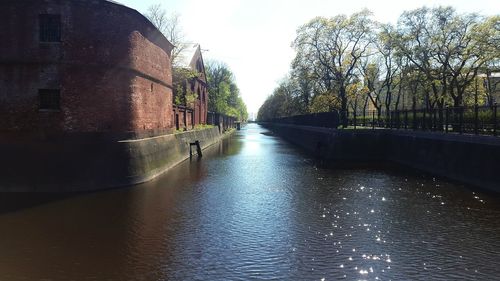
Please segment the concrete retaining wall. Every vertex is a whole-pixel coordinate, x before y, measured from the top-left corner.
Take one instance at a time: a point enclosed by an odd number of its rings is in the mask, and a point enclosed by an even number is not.
[[[341,165],[349,163],[365,163],[387,161],[393,162],[475,186],[493,191],[500,192],[500,139],[495,137],[462,135],[394,130],[340,130],[314,127],[290,125],[264,124],[272,131],[279,136],[301,147],[308,152],[314,155]]]
[[[140,139],[119,140],[113,137],[100,135],[86,135],[59,137],[57,139],[45,140],[0,139],[0,154],[3,158],[0,162],[0,192],[61,192],[97,190],[140,183],[150,180],[189,157],[189,143],[199,140],[203,149],[217,142],[223,137],[218,128],[214,127],[207,129]]]

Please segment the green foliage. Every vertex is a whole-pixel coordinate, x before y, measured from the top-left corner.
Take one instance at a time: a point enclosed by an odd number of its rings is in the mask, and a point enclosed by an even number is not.
[[[240,94],[239,88],[237,86],[234,76],[228,67],[224,63],[212,61],[207,63],[206,68],[207,79],[209,95],[208,106],[209,111],[213,111],[235,117],[242,121],[247,120],[248,115],[246,106]]]
[[[194,83],[194,79],[198,78],[200,74],[197,72],[189,69],[183,68],[173,68],[173,84],[174,104],[192,107],[193,103],[198,97],[197,93],[192,91],[190,84]]]
[[[340,100],[335,96],[327,94],[320,94],[322,95],[317,95],[313,100],[309,110],[310,114],[311,113],[330,112],[335,109],[340,109]]]
[[[275,89],[259,110],[258,119],[262,120],[299,114],[330,111],[334,109],[347,110],[376,110],[378,116],[389,111],[413,108],[435,109],[450,106],[493,104],[493,95],[495,87],[491,78],[494,72],[498,72],[500,63],[500,16],[483,17],[472,13],[459,14],[453,7],[443,7],[429,8],[424,7],[410,11],[405,11],[400,17],[397,25],[375,23],[371,19],[371,13],[366,10],[348,16],[342,15],[331,17],[317,17],[300,27],[292,45],[296,52],[291,68],[289,77]],[[476,78],[481,74],[486,74],[486,78],[480,81]],[[484,87],[486,81],[488,86]]]
[[[202,124],[198,124],[196,125],[195,125],[194,129],[197,130],[199,130],[211,128],[215,127],[214,125]]]
[[[295,87],[292,80],[286,79],[280,83],[279,87],[275,89],[272,95],[268,97],[264,103],[259,110],[257,120],[267,120],[275,118],[301,114],[304,112],[304,108],[302,106],[302,98],[300,92],[294,91]]]

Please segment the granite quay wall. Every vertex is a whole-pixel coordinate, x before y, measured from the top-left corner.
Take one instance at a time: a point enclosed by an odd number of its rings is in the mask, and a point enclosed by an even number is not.
[[[0,165],[0,192],[69,192],[105,189],[135,184],[148,181],[154,178],[189,157],[189,143],[198,140],[203,149],[217,142],[222,138],[223,134],[219,133],[219,127],[205,129],[138,139],[125,139],[118,135],[94,134],[81,134],[42,140],[35,142],[30,138],[25,140],[17,138],[0,138],[0,154],[2,158]]]
[[[420,170],[487,190],[500,192],[500,139],[494,137],[465,135],[452,135],[441,133],[407,131],[399,130],[387,130],[383,129],[371,130],[335,129],[305,126],[267,123],[263,125],[282,138],[302,148],[309,153],[338,165],[343,165],[355,163],[368,163],[391,162]]]

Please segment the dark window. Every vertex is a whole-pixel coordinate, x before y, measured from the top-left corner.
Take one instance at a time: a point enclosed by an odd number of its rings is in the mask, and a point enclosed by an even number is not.
[[[40,42],[61,42],[61,15],[40,14],[39,17],[39,36]]]
[[[201,61],[197,61],[196,67],[199,73],[200,71],[200,74],[203,70],[202,64]]]
[[[60,90],[48,89],[39,89],[39,109],[42,110],[59,110],[60,108]]]

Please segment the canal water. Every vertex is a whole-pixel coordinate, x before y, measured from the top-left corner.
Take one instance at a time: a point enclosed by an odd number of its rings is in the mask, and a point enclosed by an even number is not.
[[[231,137],[205,151],[203,159],[185,162],[152,182],[123,189],[75,195],[0,194],[0,280],[339,280],[498,280],[500,275],[500,200],[498,196],[475,191],[466,187],[417,173],[384,168],[334,170],[315,166],[314,160],[255,124],[249,124]]]

